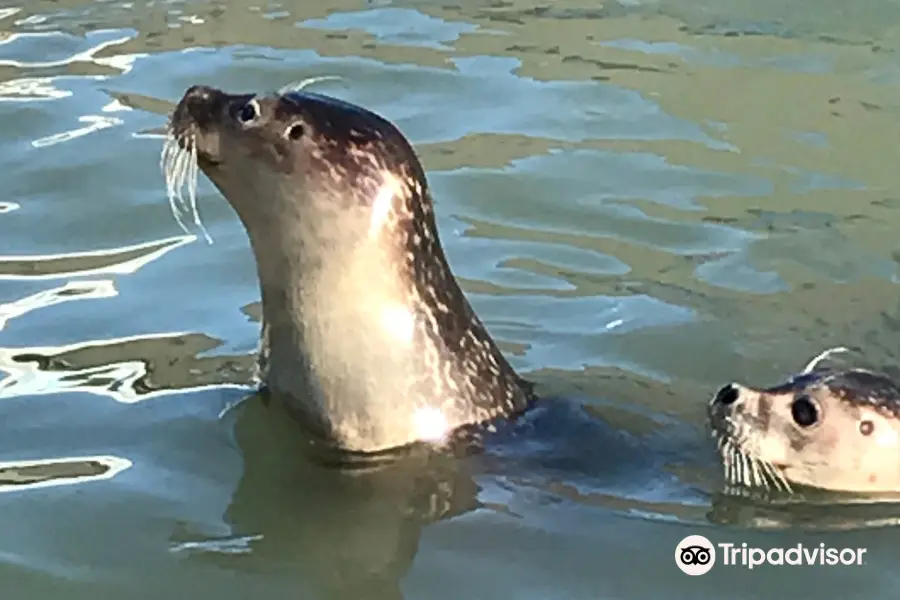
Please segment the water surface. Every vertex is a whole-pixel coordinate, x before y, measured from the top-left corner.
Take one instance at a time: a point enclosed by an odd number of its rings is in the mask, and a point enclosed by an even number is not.
[[[36,1],[0,8],[0,167],[5,175],[0,207],[0,461],[1,586],[18,598],[270,598],[475,599],[482,598],[635,599],[656,598],[885,597],[897,594],[895,510],[757,506],[719,497],[720,472],[704,423],[705,400],[725,380],[775,383],[830,345],[860,346],[870,362],[895,362],[899,326],[896,238],[900,202],[897,1],[880,0],[862,4],[725,0],[592,3],[327,1],[323,3]],[[560,402],[547,406],[472,460],[414,459],[377,473],[339,473],[300,461],[298,432],[276,411],[245,397],[258,331],[258,288],[246,236],[234,213],[205,180],[200,183],[200,211],[215,244],[181,230],[169,212],[158,162],[166,110],[193,84],[262,91],[322,74],[342,77],[316,89],[364,105],[392,119],[414,143],[429,174],[445,250],[477,311],[517,368]],[[767,547],[802,543],[868,548],[862,568],[715,569],[706,577],[686,578],[673,563],[676,542],[691,533]]]

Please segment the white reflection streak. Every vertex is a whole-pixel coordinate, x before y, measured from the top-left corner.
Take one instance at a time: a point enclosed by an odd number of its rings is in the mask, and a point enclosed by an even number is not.
[[[0,330],[4,329],[9,320],[22,316],[37,309],[43,308],[75,300],[109,298],[118,295],[112,280],[101,280],[99,281],[74,281],[53,289],[45,290],[10,303],[0,304]]]
[[[0,8],[0,20],[8,18],[18,13],[22,10],[21,7],[13,7],[11,8]]]
[[[115,112],[132,111],[132,108],[123,104],[117,99],[114,99],[106,105],[101,109],[101,112]]]
[[[31,142],[32,146],[36,148],[49,146],[68,141],[91,133],[122,124],[123,120],[116,118],[105,117],[97,115],[87,115],[79,117],[79,122],[88,123],[87,126],[37,139]]]
[[[103,42],[95,46],[66,58],[54,61],[38,62],[23,62],[12,59],[0,59],[0,66],[8,66],[18,68],[45,68],[66,66],[76,62],[90,62],[106,66],[110,66],[121,69],[126,73],[132,68],[135,59],[148,56],[147,53],[126,54],[109,57],[97,58],[95,54],[109,47],[122,44],[131,40],[133,36],[124,36]],[[29,34],[27,35],[44,37],[44,34]],[[19,37],[24,34],[15,34]]]
[[[0,66],[8,66],[24,69],[35,69],[59,67],[79,62],[86,62],[112,68],[121,72],[117,75],[126,74],[131,71],[137,59],[148,56],[147,53],[120,54],[107,57],[96,57],[95,55],[104,49],[130,41],[134,36],[121,36],[100,43],[93,47],[61,60],[41,62],[23,62],[12,59],[0,59]],[[0,101],[42,101],[71,96],[71,92],[56,88],[52,83],[54,78],[37,78],[33,77],[7,81],[0,84]],[[40,33],[30,34],[14,33],[1,43],[9,43],[18,38],[28,36],[33,37],[49,35]],[[105,80],[110,77],[105,75],[85,75],[79,79]],[[91,119],[103,118],[90,115],[82,118]],[[83,133],[89,133],[97,129],[91,129]],[[110,126],[120,124],[114,121]]]
[[[173,250],[196,240],[196,235],[183,235],[150,242],[104,250],[77,253],[66,253],[47,255],[0,255],[0,280],[39,280],[58,279],[74,276],[115,275],[123,275],[132,274],[144,266]],[[4,263],[12,262],[21,263],[34,263],[44,261],[58,261],[62,259],[74,261],[82,260],[93,257],[112,256],[155,247],[159,248],[146,254],[123,262],[92,269],[59,271],[53,273],[30,275],[6,274],[2,273]]]
[[[168,550],[173,553],[198,551],[199,552],[216,552],[224,554],[246,554],[252,551],[249,543],[263,539],[263,534],[258,534],[226,539],[219,539],[207,540],[196,542],[185,542],[177,544]]]
[[[14,21],[15,25],[20,27],[24,25],[38,25],[46,23],[48,19],[45,15],[36,14]]]
[[[56,88],[53,84],[53,78],[46,77],[42,78],[23,78],[0,83],[0,102],[23,102],[42,101],[65,98],[73,95],[71,91]]]
[[[101,455],[97,456],[81,456],[50,459],[24,460],[18,461],[0,462],[0,470],[6,469],[25,468],[63,463],[98,462],[109,468],[104,473],[93,475],[77,475],[69,477],[57,477],[31,483],[21,484],[0,484],[0,493],[14,492],[65,485],[70,485],[92,481],[108,480],[133,466],[132,462],[127,459],[110,455]]]
[[[84,368],[53,371],[43,371],[35,364],[14,361],[14,357],[26,351],[30,354],[51,357],[86,348],[153,339],[177,338],[188,334],[188,332],[169,333],[133,336],[54,347],[0,348],[0,371],[8,373],[8,377],[0,381],[0,400],[25,395],[39,395],[54,394],[63,391],[81,391],[106,397],[122,404],[132,404],[175,394],[209,390],[236,389],[241,390],[248,389],[247,385],[217,383],[170,389],[156,390],[140,394],[135,391],[134,384],[148,373],[144,361],[133,360]],[[91,376],[114,381],[103,386],[91,385]]]

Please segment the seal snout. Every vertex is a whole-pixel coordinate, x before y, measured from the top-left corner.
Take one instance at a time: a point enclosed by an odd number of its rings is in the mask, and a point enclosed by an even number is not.
[[[709,401],[707,409],[709,416],[714,427],[721,426],[728,417],[733,414],[736,410],[740,410],[740,402],[744,388],[740,385],[735,383],[730,383],[718,389]]]
[[[182,130],[193,124],[202,128],[211,124],[216,117],[218,110],[224,99],[224,94],[214,88],[201,85],[194,85],[187,90],[173,113],[172,123],[176,130]]]
[[[214,89],[203,85],[193,85],[184,93],[183,101],[190,109],[197,106],[204,106],[208,104],[216,92]]]

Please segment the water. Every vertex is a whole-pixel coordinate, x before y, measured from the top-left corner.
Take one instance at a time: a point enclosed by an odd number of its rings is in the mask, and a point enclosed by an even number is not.
[[[749,598],[868,598],[897,594],[895,508],[767,505],[721,498],[719,468],[704,426],[704,404],[716,386],[733,378],[762,383],[776,382],[830,345],[862,346],[868,361],[896,363],[900,108],[896,1],[779,3],[729,0],[529,3],[468,0],[442,6],[424,2],[245,3],[32,1],[0,8],[0,241],[0,420],[0,504],[0,586],[10,598],[281,598]],[[383,472],[342,474],[301,462],[296,428],[253,398],[242,404],[258,331],[258,290],[246,236],[232,211],[204,180],[199,207],[215,244],[183,234],[170,214],[157,165],[166,111],[192,83],[255,91],[321,75],[342,76],[315,89],[372,107],[396,122],[418,147],[434,190],[444,247],[474,306],[512,360],[546,395],[564,398],[471,461],[411,460]],[[685,577],[672,563],[675,544],[692,532],[723,542],[868,548],[862,567],[716,568],[705,577]]]

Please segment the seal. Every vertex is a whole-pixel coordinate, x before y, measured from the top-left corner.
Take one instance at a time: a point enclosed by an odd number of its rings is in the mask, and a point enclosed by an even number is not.
[[[514,371],[475,313],[451,271],[440,240],[425,172],[410,142],[393,123],[365,108],[325,95],[299,90],[262,94],[229,92],[195,85],[186,91],[170,117],[162,161],[170,193],[201,170],[231,205],[246,230],[257,267],[262,307],[262,326],[258,365],[258,382],[275,398],[283,398],[294,417],[326,443],[348,453],[374,454],[422,442],[445,443],[457,432],[525,413],[534,400],[533,386]]]
[[[886,374],[863,369],[814,368],[823,353],[800,373],[777,385],[765,389],[731,382],[718,390],[708,404],[709,423],[723,461],[726,481],[731,485],[749,488],[759,487],[792,492],[792,484],[832,491],[868,494],[900,491],[900,386]]]

